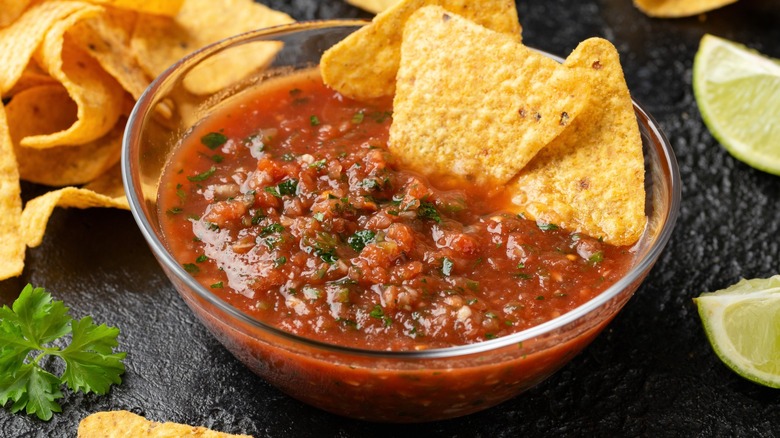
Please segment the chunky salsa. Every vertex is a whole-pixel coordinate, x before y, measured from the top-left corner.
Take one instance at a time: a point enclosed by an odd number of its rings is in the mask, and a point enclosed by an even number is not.
[[[594,238],[560,229],[554,224],[533,222],[507,210],[509,197],[498,187],[489,191],[468,186],[446,188],[400,166],[386,147],[392,116],[392,101],[356,102],[328,89],[314,72],[281,79],[221,109],[192,129],[172,158],[160,183],[160,217],[169,248],[185,269],[216,295],[256,318],[290,332],[329,343],[379,350],[421,350],[473,343],[496,338],[540,324],[573,309],[598,294],[624,274],[633,256],[630,248],[609,246]]]

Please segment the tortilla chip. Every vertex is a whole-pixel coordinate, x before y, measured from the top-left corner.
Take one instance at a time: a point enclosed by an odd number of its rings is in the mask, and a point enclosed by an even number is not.
[[[17,276],[22,273],[25,254],[25,243],[20,234],[22,206],[18,172],[4,107],[0,100],[0,280]]]
[[[46,133],[52,130],[59,130],[71,125],[76,118],[77,108],[65,89],[60,84],[36,87],[26,90],[16,95],[7,106],[7,115],[20,175],[22,179],[36,183],[55,186],[82,184],[92,180],[119,161],[121,153],[121,143],[125,119],[120,120],[107,135],[86,144],[74,146],[67,145],[43,149],[28,148],[19,145],[22,138]]]
[[[101,4],[127,10],[144,13],[168,16],[175,16],[178,12],[185,0],[86,0],[94,3]]]
[[[125,92],[119,84],[101,68],[97,61],[80,49],[64,33],[80,20],[96,15],[103,10],[98,7],[76,11],[64,19],[57,22],[48,30],[41,46],[36,54],[36,58],[43,69],[64,86],[78,107],[77,120],[68,128],[54,133],[27,137],[21,140],[22,145],[28,147],[45,148],[63,145],[83,144],[101,137],[113,127],[120,115]]]
[[[699,14],[722,7],[737,1],[738,0],[634,0],[634,5],[647,15],[655,17],[670,18],[685,17]]]
[[[376,14],[381,12],[387,9],[393,5],[399,2],[401,0],[347,0],[347,2],[355,6]]]
[[[32,1],[33,0],[0,0],[0,28],[10,25],[15,20],[22,14]]]
[[[83,209],[97,207],[104,207],[124,209],[129,209],[126,201],[118,200],[112,197],[96,193],[88,189],[72,187],[66,187],[61,189],[48,192],[27,202],[22,212],[21,219],[21,236],[28,247],[37,247],[42,241],[47,223],[55,207],[72,208],[79,208]]]
[[[43,40],[47,32],[55,23],[76,12],[86,10],[99,10],[99,8],[85,3],[75,2],[46,2],[34,6],[25,12],[18,20],[8,27],[0,29],[0,82],[0,95],[5,96],[7,92],[17,81],[30,61],[33,54]],[[6,4],[0,4],[4,9]]]
[[[516,42],[514,38],[491,31],[438,7],[426,7],[417,11],[406,24],[389,143],[390,150],[411,168],[445,183],[460,179],[488,188],[506,183],[571,122],[576,119],[588,99],[588,85],[577,72]]]
[[[344,95],[359,100],[367,100],[393,95],[396,87],[396,77],[401,57],[401,47],[404,25],[412,14],[420,8],[429,5],[437,5],[495,31],[507,34],[514,40],[519,41],[521,30],[514,1],[502,0],[484,0],[479,2],[477,7],[473,1],[457,0],[404,0],[376,16],[372,23],[356,31],[325,52],[321,59],[320,69],[323,80],[327,85]]]
[[[110,411],[108,412],[98,412],[90,415],[81,420],[78,430],[78,438],[134,438],[138,437],[149,438],[172,438],[176,437],[191,438],[252,438],[248,435],[236,435],[213,431],[203,427],[192,426],[170,422],[162,423],[147,420],[143,417],[127,411]]]
[[[38,68],[36,62],[31,62],[25,69],[14,85],[7,91],[4,97],[11,97],[27,89],[45,85],[50,85],[59,84],[56,80]]]
[[[286,14],[271,9],[251,0],[187,0],[173,19],[161,17],[146,17],[138,22],[131,39],[131,46],[141,66],[151,77],[155,77],[177,61],[197,49],[225,38],[254,29],[288,23],[295,21]],[[268,53],[275,53],[279,46],[273,42],[269,42],[267,51],[261,50],[244,60],[246,65],[242,67],[239,59],[230,64],[244,73],[235,72],[218,65],[203,67],[201,72],[195,73],[187,85],[195,93],[206,94],[214,90],[218,90],[232,83],[236,76],[242,77],[259,66],[267,64],[269,57]],[[247,55],[243,53],[239,57]]]
[[[127,91],[132,95],[134,99],[138,99],[150,83],[151,79],[141,67],[137,61],[133,52],[130,48],[130,39],[138,14],[131,11],[113,9],[109,8],[101,15],[84,20],[74,25],[67,33],[78,46],[98,61],[102,68],[112,76]]]
[[[232,47],[221,53],[217,53],[196,66],[184,76],[183,81],[185,88],[194,94],[205,95],[214,93],[230,86],[245,78],[254,71],[259,71],[267,67],[273,60],[276,54],[283,46],[281,42],[261,41],[256,41]]]
[[[105,172],[87,184],[82,188],[108,197],[119,203],[126,205],[125,209],[129,209],[129,204],[126,198],[124,189],[120,163],[119,162]]]
[[[632,101],[623,74],[617,50],[608,40],[592,38],[581,43],[564,62],[565,66],[580,73],[589,83],[592,91],[587,105],[580,115],[549,145],[534,158],[510,185],[510,191],[516,193],[512,201],[528,218],[558,225],[564,228],[581,232],[614,245],[628,245],[638,241],[645,227],[644,162],[641,139]]]

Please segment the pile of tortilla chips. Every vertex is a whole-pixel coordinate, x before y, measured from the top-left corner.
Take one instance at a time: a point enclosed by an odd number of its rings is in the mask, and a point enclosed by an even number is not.
[[[92,414],[81,420],[78,430],[78,438],[154,438],[182,437],[219,438],[252,438],[248,435],[237,435],[214,431],[204,427],[188,425],[170,422],[161,423],[148,420],[143,417],[128,411],[105,411]]]
[[[129,208],[122,189],[118,164],[124,127],[135,101],[155,77],[186,54],[206,45],[242,32],[293,21],[289,16],[249,0],[99,0],[65,1],[0,0],[0,172],[0,280],[22,273],[25,249],[41,243],[48,219],[55,207],[101,207]],[[22,205],[19,179],[53,187],[51,191]],[[192,92],[209,93],[222,84],[211,71],[201,71],[202,76],[209,79],[191,84]],[[258,53],[254,56],[266,56],[273,47]]]
[[[371,24],[349,36],[323,54],[320,70],[326,84],[349,97],[366,100],[386,95],[394,95],[389,148],[406,165],[446,186],[467,183],[483,188],[486,194],[501,192],[510,194],[514,208],[526,217],[598,238],[615,245],[632,245],[642,236],[647,220],[645,214],[644,160],[639,129],[616,49],[608,40],[594,38],[585,41],[561,64],[522,45],[519,26],[505,25],[518,19],[514,2],[495,0],[480,2],[479,9],[462,0],[403,0],[377,15]]]
[[[665,18],[671,18],[686,17],[699,14],[722,7],[737,1],[738,0],[633,0],[636,7],[649,16]],[[348,3],[374,13],[379,13],[389,8],[401,0],[346,0]]]

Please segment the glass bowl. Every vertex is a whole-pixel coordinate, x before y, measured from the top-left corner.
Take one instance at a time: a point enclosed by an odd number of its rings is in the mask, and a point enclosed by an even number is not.
[[[184,58],[157,78],[138,102],[130,117],[123,144],[122,167],[125,187],[133,215],[160,265],[188,306],[221,343],[255,373],[296,399],[330,412],[359,419],[388,422],[419,422],[451,418],[483,410],[517,395],[547,378],[589,344],[627,302],[651,269],[671,235],[680,204],[680,176],[671,147],[655,121],[636,103],[634,107],[642,136],[645,158],[648,226],[637,247],[633,265],[619,281],[583,305],[550,321],[508,336],[469,345],[421,351],[371,351],[321,343],[284,332],[251,317],[221,300],[187,273],[167,250],[158,217],[157,188],[167,159],[180,140],[195,124],[215,109],[267,79],[316,66],[323,51],[366,23],[362,21],[322,21],[299,23],[250,32],[221,41]],[[229,75],[216,77],[206,87],[194,91],[189,83],[232,52],[251,65]],[[269,61],[251,55],[270,44],[273,59]]]

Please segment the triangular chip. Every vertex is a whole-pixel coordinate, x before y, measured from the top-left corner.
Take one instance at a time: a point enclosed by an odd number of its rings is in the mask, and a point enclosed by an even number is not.
[[[366,10],[370,12],[377,13],[381,12],[387,9],[391,6],[399,2],[401,0],[347,0],[347,2],[353,5]]]
[[[181,58],[202,47],[228,37],[251,30],[294,22],[292,18],[285,14],[249,0],[186,0],[177,15],[172,18],[147,16],[138,22],[131,39],[131,46],[141,66],[151,77],[155,77]],[[242,78],[250,72],[268,63],[269,59],[278,51],[279,45],[275,42],[266,42],[262,48],[260,43],[253,43],[253,53],[242,51],[240,55],[233,54],[241,60],[203,68],[188,79],[186,85],[189,90],[198,94],[207,94],[229,85],[238,77]]]
[[[32,1],[33,0],[0,0],[0,28],[8,26],[22,14]]]
[[[57,22],[78,11],[87,10],[98,11],[100,8],[85,3],[75,2],[46,2],[34,6],[28,10],[16,21],[8,27],[0,29],[0,82],[0,95],[5,96],[7,91],[18,81],[31,59],[33,54],[43,40],[48,30]],[[5,7],[3,2],[0,6]]]
[[[66,18],[56,22],[50,27],[34,57],[40,66],[65,87],[78,108],[77,120],[68,128],[49,134],[26,137],[20,141],[24,147],[45,148],[63,145],[83,144],[101,137],[113,127],[120,115],[125,92],[119,84],[101,68],[97,61],[83,51],[65,35],[68,30],[81,20],[97,15],[103,11],[102,7],[92,6],[92,8],[76,11]]]
[[[635,6],[647,15],[657,17],[670,18],[685,17],[699,14],[728,5],[738,0],[634,0]]]
[[[506,183],[548,143],[576,118],[588,97],[587,85],[575,71],[518,43],[511,37],[491,31],[438,7],[426,7],[417,11],[406,24],[389,143],[390,150],[409,166],[446,184],[447,178],[455,178],[490,187]]]
[[[462,16],[492,30],[509,35],[514,41],[519,41],[521,29],[518,19],[514,1],[504,0],[485,0],[478,2],[462,0],[404,0],[376,16],[372,23],[356,31],[325,52],[321,58],[320,70],[325,83],[343,95],[360,100],[368,100],[391,95],[395,93],[396,75],[400,64],[402,35],[405,23],[412,14],[422,7],[432,5],[440,6],[451,12]]]
[[[65,89],[58,84],[30,88],[16,95],[7,106],[7,117],[11,132],[11,137],[18,162],[19,174],[22,179],[33,182],[53,186],[60,186],[86,183],[104,172],[120,160],[122,136],[126,119],[121,118],[106,135],[83,145],[66,145],[43,149],[29,148],[20,145],[20,139],[66,128],[72,124],[76,117],[77,108]]]
[[[0,281],[21,274],[23,268],[25,253],[25,243],[20,234],[22,203],[18,172],[4,107],[0,100]]]
[[[151,14],[170,16],[176,15],[183,4],[184,0],[86,0],[91,2],[105,5],[127,10]]]
[[[530,218],[575,230],[615,245],[628,245],[638,241],[646,224],[645,209],[644,164],[641,139],[632,101],[624,78],[617,51],[610,42],[599,38],[591,38],[581,43],[566,60],[564,65],[586,77],[592,90],[586,107],[564,132],[538,154],[510,185],[510,190],[516,193],[512,201]]]
[[[236,435],[215,431],[199,426],[193,426],[170,422],[161,423],[148,420],[143,417],[128,411],[108,411],[94,413],[81,420],[78,429],[78,438],[170,438],[174,437],[187,438],[252,438],[247,435]]]
[[[135,55],[130,48],[130,39],[138,14],[132,11],[106,8],[105,12],[99,16],[90,18],[82,21],[69,30],[68,34],[79,47],[98,61],[103,69],[118,81],[135,99],[139,98],[151,81],[149,77],[136,60]]]
[[[41,244],[48,221],[55,207],[87,209],[85,208],[101,207],[129,209],[127,202],[124,198],[116,198],[97,193],[84,188],[66,187],[61,189],[48,192],[27,202],[21,215],[21,235],[27,245],[32,248]]]

